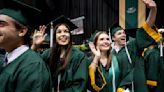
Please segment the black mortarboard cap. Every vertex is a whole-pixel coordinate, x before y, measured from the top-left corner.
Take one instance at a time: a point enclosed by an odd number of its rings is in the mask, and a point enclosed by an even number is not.
[[[31,28],[38,28],[39,25],[41,21],[40,22],[41,18],[40,20],[41,15],[41,11],[33,7],[19,1],[13,0],[3,0],[2,9],[0,9],[0,16],[1,14],[6,15],[12,18],[19,23],[25,26],[27,26]]]
[[[79,28],[72,22],[71,21],[71,20],[66,17],[67,16],[62,15],[60,16],[55,19],[48,24],[46,25],[49,26],[50,26],[50,23],[52,22],[54,27],[55,26],[58,24],[64,23],[68,25],[70,27],[70,31],[75,30],[73,29]]]
[[[52,23],[54,28],[56,25],[64,23],[65,24],[68,26],[69,26],[70,30],[68,31],[71,31],[77,28],[79,28],[72,22],[71,21],[71,20],[66,17],[67,16],[62,15],[58,17],[53,20],[46,25],[47,29],[46,28],[48,36],[46,36],[46,42],[49,42],[50,40],[50,31],[47,30],[50,30],[51,26],[51,22]]]

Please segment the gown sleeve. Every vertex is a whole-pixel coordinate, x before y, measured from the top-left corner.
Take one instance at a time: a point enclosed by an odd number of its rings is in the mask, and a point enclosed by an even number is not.
[[[46,50],[40,55],[45,62],[48,63],[50,60],[51,49],[48,49]]]
[[[145,52],[145,57],[144,55],[145,60],[146,68],[145,66],[147,78],[147,85],[152,86],[157,86],[157,82],[159,75],[158,76],[160,64],[159,60],[160,62],[160,57],[159,50],[155,48],[151,48],[153,49],[147,49],[149,50]]]

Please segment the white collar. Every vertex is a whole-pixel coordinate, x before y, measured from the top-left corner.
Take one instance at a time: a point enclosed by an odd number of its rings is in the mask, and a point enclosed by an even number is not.
[[[113,49],[118,53],[121,49],[122,48],[126,47],[125,46],[121,47],[121,48],[116,46],[114,42],[113,42],[111,46],[112,46],[112,50]],[[125,45],[126,45],[130,42],[128,40]]]
[[[8,53],[9,52],[6,53],[8,61],[7,64],[11,63],[13,61],[22,54],[30,48],[26,45],[21,45],[21,46],[13,50],[12,52]]]
[[[113,49],[118,53],[121,48],[117,47],[114,42],[111,44],[112,48]]]

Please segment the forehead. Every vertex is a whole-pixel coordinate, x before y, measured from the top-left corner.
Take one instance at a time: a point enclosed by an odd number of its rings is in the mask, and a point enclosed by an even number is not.
[[[103,34],[100,34],[98,38],[109,38],[109,36],[105,33],[101,33]]]
[[[4,15],[0,14],[0,21],[9,22],[13,22],[16,21],[12,18],[6,15]]]
[[[123,33],[126,32],[122,29],[123,30],[118,30],[115,34]]]
[[[68,29],[68,28],[65,24],[62,24],[58,25],[57,29]]]

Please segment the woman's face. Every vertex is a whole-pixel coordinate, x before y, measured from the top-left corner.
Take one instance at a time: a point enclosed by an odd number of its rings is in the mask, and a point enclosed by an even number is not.
[[[59,26],[58,27],[56,30],[56,40],[59,45],[63,45],[63,46],[68,44],[70,41],[70,34],[69,29],[65,26],[67,25],[62,24]]]
[[[97,45],[99,47],[100,51],[108,51],[111,47],[109,39],[109,36],[105,33],[101,33],[103,34],[100,34],[97,40],[96,46]]]

